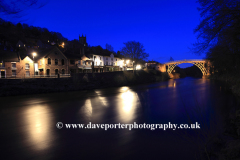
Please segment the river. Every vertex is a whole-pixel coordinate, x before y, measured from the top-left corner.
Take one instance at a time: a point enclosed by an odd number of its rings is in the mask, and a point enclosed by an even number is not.
[[[206,134],[213,135],[217,132],[221,132],[224,115],[229,112],[231,108],[238,105],[233,95],[225,92],[222,85],[210,80],[204,79],[187,78],[181,79],[171,80],[164,82],[150,84],[93,90],[59,93],[28,95],[24,96],[0,97],[1,106],[0,109],[1,130],[0,134],[1,140],[1,155],[6,159],[111,159],[149,159],[153,158],[164,159],[194,159],[199,153],[199,148],[204,142],[200,135]],[[177,128],[176,130],[169,128],[165,130],[161,128],[153,130],[149,128],[133,129],[124,128],[110,129],[106,130],[101,128],[90,129],[70,128],[66,128],[66,124],[83,124],[88,125],[90,121],[93,124],[134,124],[170,124],[194,124],[198,123],[200,128],[192,129],[183,129]],[[64,128],[58,129],[56,125],[58,122]]]

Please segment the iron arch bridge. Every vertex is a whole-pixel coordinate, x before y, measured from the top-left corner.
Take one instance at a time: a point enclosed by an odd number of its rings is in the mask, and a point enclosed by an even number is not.
[[[210,67],[211,65],[209,60],[205,60],[195,59],[188,60],[184,59],[186,60],[173,61],[162,64],[161,69],[159,69],[163,72],[169,72],[167,73],[171,74],[174,68],[178,65],[184,63],[190,63],[196,65],[201,71],[204,77],[205,76],[210,75]]]

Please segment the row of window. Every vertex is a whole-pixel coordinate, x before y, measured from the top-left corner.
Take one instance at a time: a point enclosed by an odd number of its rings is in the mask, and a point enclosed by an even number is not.
[[[30,64],[29,63],[25,63],[25,69],[29,69],[30,68]],[[16,63],[11,63],[12,66],[11,67],[12,69],[16,69]],[[70,60],[70,64],[75,64],[75,61],[74,60]],[[52,65],[51,64],[51,60],[52,59],[48,58],[48,64]],[[58,65],[58,59],[55,59],[55,65]],[[63,58],[62,61],[62,65],[66,64],[65,63]],[[40,65],[42,65],[42,61],[40,59]]]
[[[26,72],[25,76],[28,77],[30,76],[30,71],[26,71],[25,74]],[[12,76],[16,76],[16,70],[12,70]],[[57,69],[55,69],[55,75],[59,74],[59,70]],[[50,69],[47,69],[46,71],[47,73],[45,74],[50,75]],[[61,72],[61,74],[65,74],[65,69],[62,69]]]
[[[25,69],[30,69],[30,64],[28,63],[25,64]],[[108,62],[110,63],[106,62],[105,65],[113,65],[111,64],[115,65],[115,63]],[[16,63],[12,63],[12,68],[15,69],[16,67]],[[58,65],[58,61],[59,60],[55,59],[55,65]],[[62,59],[62,65],[64,65],[64,59]],[[83,61],[83,65],[87,64],[85,63],[87,62]],[[48,64],[51,64],[51,60],[49,57],[50,61]],[[97,61],[96,63],[95,61],[95,65],[98,65]],[[100,62],[100,66],[102,66],[102,62]],[[80,64],[80,60],[78,63]],[[75,62],[71,63],[74,64],[74,63]],[[41,66],[41,63],[40,64]]]
[[[94,56],[94,61],[96,58],[96,56]],[[101,60],[101,56],[99,56],[100,61]],[[108,57],[106,57],[106,60],[108,60]],[[113,58],[110,59],[113,61]],[[117,62],[117,59],[116,60]]]
[[[30,64],[29,63],[25,63],[25,69],[30,69]],[[12,64],[11,68],[12,66],[12,69],[16,69],[16,63],[10,63]]]
[[[26,77],[30,77],[30,71],[26,71],[25,74]],[[16,76],[16,70],[12,70],[12,76]]]
[[[70,64],[74,65],[75,64],[75,60],[70,60]],[[48,65],[51,65],[51,58],[48,58]],[[58,65],[59,63],[58,59],[55,59],[55,65]],[[62,66],[63,65],[65,65],[65,62],[63,58],[61,61]],[[42,65],[42,63],[40,60],[40,65]]]
[[[82,65],[92,65],[92,62],[90,62],[82,61]],[[79,66],[81,63],[80,59],[78,62]]]
[[[16,69],[16,63],[10,63],[12,64],[11,68],[12,66],[12,69]],[[25,69],[29,69],[30,67],[29,63],[26,63],[25,65]]]
[[[106,62],[105,65],[113,65],[113,66],[117,65],[117,63],[113,63],[109,62],[110,63]],[[96,63],[95,61],[95,65],[98,65],[97,61]],[[100,66],[102,66],[102,62],[100,62]]]
[[[116,66],[114,65],[118,63],[115,63],[108,62],[110,63],[106,62],[105,65],[113,65]]]
[[[25,65],[26,69],[29,69],[30,66],[29,63],[26,63]],[[15,70],[16,66],[16,63],[10,63],[12,64],[12,68],[14,68]],[[75,61],[74,60],[70,60],[70,64],[75,64]],[[51,60],[52,59],[48,58],[48,64],[51,65]],[[58,63],[58,59],[55,59],[55,65],[58,65],[59,61]],[[64,59],[62,59],[61,62],[62,65],[66,64],[65,63]],[[42,65],[42,60],[40,60],[40,65]]]
[[[115,63],[116,64],[118,63],[108,62],[110,63],[106,62],[105,65],[114,65],[115,67]],[[95,62],[95,65],[98,65],[98,62]],[[102,66],[102,62],[100,62],[100,66]]]
[[[51,58],[48,58],[48,64],[51,65]],[[65,63],[64,59],[62,59],[61,62],[62,65],[66,64]],[[55,65],[58,65],[58,59],[55,59]],[[40,65],[42,65],[42,61],[40,61]]]
[[[57,69],[55,69],[55,75],[59,74],[66,74],[65,73],[65,69],[63,69],[62,68],[61,73],[59,73],[59,70]],[[46,72],[47,75],[50,75],[50,69],[47,69]]]

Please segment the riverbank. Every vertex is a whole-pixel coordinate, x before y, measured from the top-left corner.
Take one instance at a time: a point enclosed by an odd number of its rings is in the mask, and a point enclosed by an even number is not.
[[[238,105],[238,108],[231,108],[229,113],[225,113],[225,124],[223,133],[211,140],[209,144],[207,145],[205,153],[207,153],[208,157],[208,159],[239,159],[240,157],[240,109]],[[240,103],[240,76],[236,75],[232,76],[232,75],[225,74],[220,76],[218,75],[214,75],[210,76],[210,79],[220,81],[227,84],[228,88],[237,98]]]
[[[230,74],[224,74],[222,75],[214,75],[210,76],[210,79],[212,79],[216,80],[221,81],[228,84],[229,85],[229,89],[237,96],[238,96],[240,100],[240,75],[234,75],[234,76]]]
[[[142,71],[134,71],[134,73],[131,71],[116,72],[94,73],[83,73],[73,74],[72,77],[66,78],[46,78],[24,79],[0,79],[0,96],[11,96],[22,95],[33,94],[46,93],[61,92],[72,91],[85,90],[103,88],[114,87],[134,85],[139,84],[151,83],[163,81],[170,79],[167,73],[162,73],[158,71],[154,70],[144,70],[146,71],[140,70]]]

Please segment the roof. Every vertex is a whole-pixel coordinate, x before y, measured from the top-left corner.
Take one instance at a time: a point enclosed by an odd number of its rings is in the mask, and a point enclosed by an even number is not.
[[[51,47],[47,49],[42,50],[38,52],[36,58],[33,59],[36,60],[36,61],[44,57],[45,58],[51,53],[55,50],[57,50],[63,54],[67,59],[76,59],[80,60],[81,59],[81,55],[79,54],[74,54],[66,51],[64,52],[56,46],[52,46],[54,47]]]
[[[148,63],[159,63],[155,61],[147,61],[149,62],[145,62]]]
[[[47,56],[47,55],[51,53],[51,52],[54,48],[55,47],[51,47],[43,50],[40,51],[39,50],[35,59],[37,61],[42,58]]]
[[[15,52],[13,52],[8,50],[4,51],[6,50],[1,50],[0,53],[0,59],[1,61],[10,62],[19,62],[19,57],[17,53]]]
[[[63,54],[65,56],[63,53],[58,47],[54,46],[46,49],[45,49],[37,51],[37,56],[33,59],[36,61],[40,60],[41,58],[45,58],[55,50],[57,50]]]
[[[20,59],[22,60],[27,56],[32,59],[33,59],[32,54],[33,52],[37,52],[37,53],[39,52],[35,49],[33,48],[29,48],[27,49],[23,49],[19,50],[19,53],[18,51]]]
[[[83,57],[79,54],[68,53],[64,53],[65,56],[69,59],[76,59],[81,60],[81,57]]]

